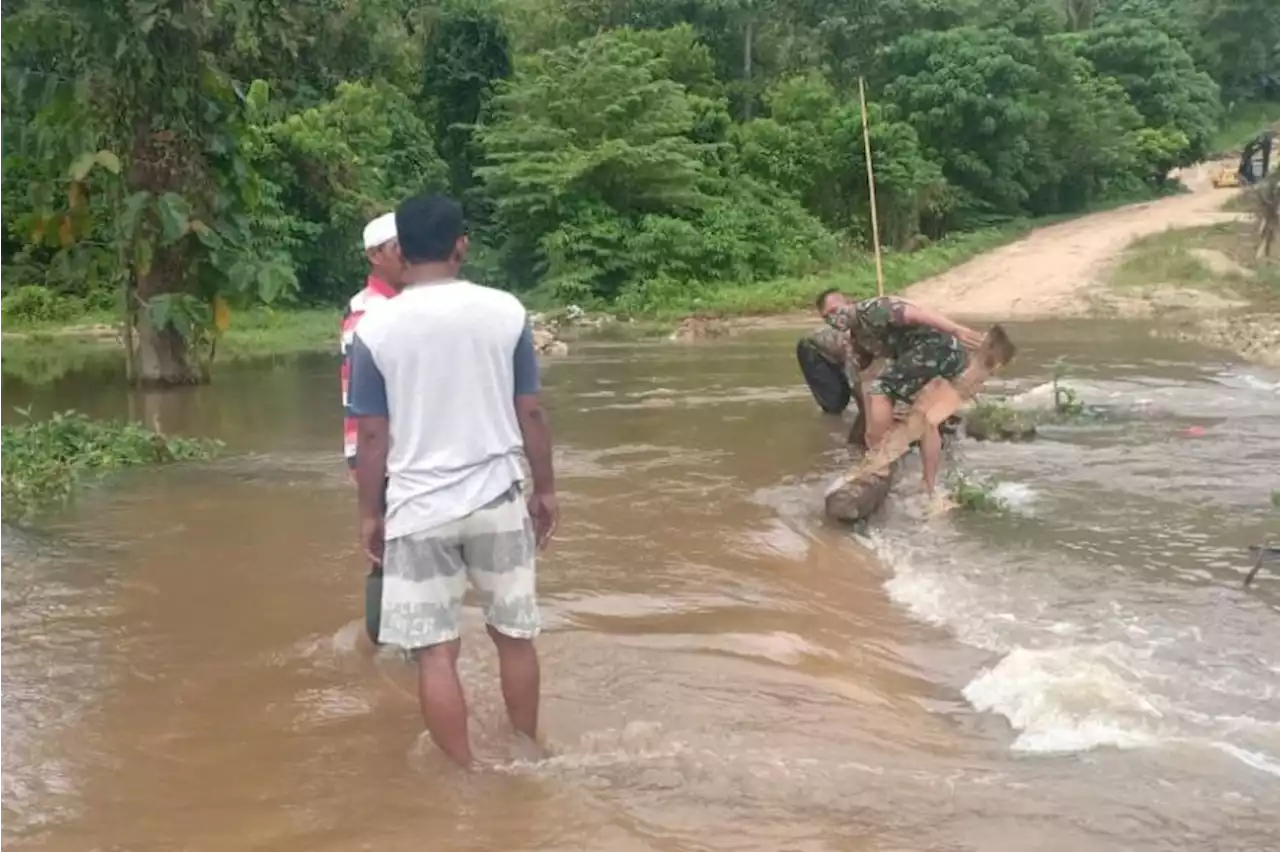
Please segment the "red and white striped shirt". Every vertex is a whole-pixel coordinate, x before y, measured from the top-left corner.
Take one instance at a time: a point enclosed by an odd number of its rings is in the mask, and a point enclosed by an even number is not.
[[[397,295],[397,291],[388,284],[371,274],[367,279],[365,287],[351,299],[344,314],[341,325],[341,348],[342,360],[340,373],[341,377],[342,401],[344,413],[344,452],[349,468],[354,469],[356,465],[357,437],[357,421],[348,414],[348,393],[350,374],[349,351],[359,320],[373,303],[392,298]]]

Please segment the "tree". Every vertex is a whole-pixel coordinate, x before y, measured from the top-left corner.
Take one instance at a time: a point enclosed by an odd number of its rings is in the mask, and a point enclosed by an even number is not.
[[[684,30],[639,34],[628,30],[612,31],[528,60],[512,80],[500,86],[489,121],[478,132],[487,163],[476,171],[495,203],[496,232],[511,280],[527,287],[540,282],[562,300],[626,299],[631,306],[649,304],[674,282],[749,280],[787,268],[802,269],[807,259],[834,251],[834,239],[798,205],[739,172],[725,144],[715,140],[713,116],[725,114],[724,101],[694,94],[669,75],[677,73],[699,79]]]
[[[1036,61],[1042,80],[1036,100],[1047,116],[1047,122],[1034,137],[1032,152],[1041,180],[1027,202],[1028,211],[1037,215],[1084,209],[1089,202],[1108,196],[1140,194],[1145,182],[1156,176],[1156,171],[1142,153],[1140,142],[1143,121],[1117,80],[1100,76],[1088,61],[1076,55],[1062,38],[1040,39]]]
[[[340,83],[332,99],[311,108],[299,110],[277,120],[256,123],[241,145],[246,156],[265,178],[265,202],[254,222],[258,234],[285,249],[302,285],[300,295],[311,302],[335,303],[347,298],[368,270],[360,245],[361,229],[370,218],[393,209],[404,198],[423,190],[447,191],[447,167],[437,154],[433,137],[409,96],[387,83]]]
[[[1041,80],[1032,43],[1005,30],[963,27],[945,31],[917,33],[900,38],[887,50],[885,65],[890,81],[884,93],[917,132],[929,157],[939,162],[948,181],[963,193],[962,215],[1016,214],[1042,181],[1033,151],[1034,141],[1049,117],[1038,97]]]
[[[6,41],[14,38],[18,46],[6,70],[6,96],[30,117],[17,144],[28,160],[43,163],[32,181],[30,211],[18,221],[30,242],[55,247],[69,266],[89,267],[104,252],[113,259],[111,276],[123,292],[131,378],[143,384],[190,384],[207,378],[197,348],[227,321],[226,297],[251,292],[257,298],[273,299],[296,284],[278,251],[254,242],[248,219],[259,196],[260,184],[237,151],[237,140],[244,128],[241,94],[207,51],[213,35],[208,3],[191,0],[43,0],[25,5],[10,18]]]
[[[1215,61],[1211,68],[1224,91],[1234,98],[1254,98],[1267,97],[1280,101],[1280,4],[1270,0],[1215,0],[1200,3],[1203,39],[1208,44]]]
[[[495,82],[508,78],[512,67],[509,42],[505,25],[494,6],[487,0],[451,0],[443,5],[427,39],[422,72],[422,99],[434,120],[434,134],[440,155],[449,166],[453,191],[460,196],[466,194],[474,183],[475,154],[471,144],[475,126],[492,93]]]
[[[1113,78],[1121,85],[1149,128],[1166,128],[1185,135],[1188,144],[1179,154],[1175,165],[1184,166],[1201,160],[1208,154],[1212,135],[1216,131],[1221,115],[1218,86],[1205,72],[1198,70],[1191,56],[1180,42],[1151,22],[1129,19],[1105,24],[1094,29],[1067,37],[1077,53],[1090,61],[1099,74]]]
[[[266,79],[276,100],[282,107],[297,109],[315,106],[329,98],[339,83],[386,80],[407,91],[417,84],[421,71],[421,40],[412,35],[421,15],[414,0],[206,0],[204,4],[210,21],[208,50],[218,57],[223,71],[239,80]]]
[[[534,269],[543,268],[551,279],[571,276],[570,263],[564,251],[564,240],[551,237],[564,221],[582,217],[583,221],[666,212],[688,212],[706,205],[708,199],[700,186],[707,150],[690,137],[697,113],[683,86],[666,78],[666,64],[651,50],[610,33],[534,57],[511,83],[500,87],[492,120],[480,129],[479,137],[488,163],[477,171],[495,202],[496,215],[504,232],[513,273],[528,263]],[[616,291],[618,275],[608,275],[607,263],[600,274],[615,281],[604,289]]]
[[[870,204],[865,165],[860,108],[856,101],[841,100],[832,86],[816,74],[783,80],[765,93],[764,100],[770,115],[741,126],[735,136],[743,169],[793,195],[829,227],[860,239],[869,239]],[[921,219],[936,221],[944,215],[951,195],[938,164],[925,157],[912,126],[894,119],[892,110],[872,102],[869,106],[869,122],[876,179],[882,242],[899,247],[929,227]]]

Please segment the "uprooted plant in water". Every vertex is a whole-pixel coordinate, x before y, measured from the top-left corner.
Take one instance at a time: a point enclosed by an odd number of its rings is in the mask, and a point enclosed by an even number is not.
[[[1003,513],[1009,510],[1009,504],[995,492],[999,484],[992,479],[957,472],[949,480],[951,498],[959,508],[969,511],[984,513]]]
[[[3,445],[2,467],[3,515],[7,520],[28,518],[40,510],[69,500],[78,487],[94,477],[124,468],[210,458],[221,450],[220,442],[207,439],[166,436],[136,423],[94,420],[82,413],[71,411],[54,414],[44,421],[32,418],[29,410],[18,409],[24,419],[0,428]]]

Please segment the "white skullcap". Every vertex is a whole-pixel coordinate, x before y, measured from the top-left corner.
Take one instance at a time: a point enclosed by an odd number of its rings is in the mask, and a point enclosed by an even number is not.
[[[395,213],[386,213],[370,221],[365,227],[363,233],[364,248],[367,250],[376,248],[396,238],[397,234],[395,217]]]

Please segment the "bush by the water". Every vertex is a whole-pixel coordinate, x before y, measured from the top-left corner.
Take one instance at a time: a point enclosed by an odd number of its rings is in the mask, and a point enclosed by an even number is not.
[[[219,442],[206,439],[165,436],[133,423],[94,420],[80,412],[66,411],[42,420],[34,420],[24,411],[22,421],[2,426],[2,510],[5,519],[21,519],[49,506],[66,502],[78,486],[98,475],[128,467],[210,458],[222,449]]]
[[[0,313],[6,323],[13,322],[24,325],[64,323],[84,318],[86,311],[85,300],[72,296],[62,295],[42,286],[24,285],[7,292],[0,303]]]

